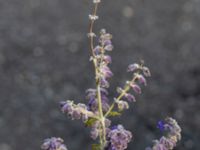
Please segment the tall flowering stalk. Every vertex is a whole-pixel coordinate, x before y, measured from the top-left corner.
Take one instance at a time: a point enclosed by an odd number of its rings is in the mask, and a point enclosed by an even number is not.
[[[81,119],[85,125],[91,129],[90,135],[93,140],[97,140],[97,143],[92,145],[92,150],[123,150],[127,149],[129,143],[132,139],[132,133],[124,128],[121,124],[112,126],[110,118],[116,116],[120,115],[124,110],[129,109],[129,103],[137,102],[136,101],[134,94],[142,94],[141,85],[146,86],[147,84],[146,77],[150,77],[151,75],[149,68],[144,65],[144,62],[130,64],[126,70],[132,74],[132,79],[126,81],[124,87],[117,87],[117,91],[118,95],[111,103],[108,97],[109,79],[114,75],[109,67],[112,61],[111,57],[107,53],[113,50],[112,40],[112,36],[109,32],[108,34],[105,29],[101,29],[98,35],[95,34],[93,30],[95,21],[99,18],[97,14],[98,7],[102,0],[93,0],[93,10],[89,17],[90,22],[88,35],[91,54],[90,60],[94,66],[96,88],[91,88],[86,90],[86,99],[88,102],[86,105],[81,103],[75,104],[73,100],[69,100],[60,102],[61,111],[69,116],[72,120],[77,119]],[[176,121],[171,118],[167,120],[168,124],[163,124],[159,123],[159,127],[171,130],[167,137],[162,137],[159,141],[155,141],[153,148],[146,148],[152,150],[170,150],[174,148],[178,140],[180,140],[180,128],[177,124]],[[63,143],[63,139],[54,137],[45,140],[41,147],[44,150],[67,150],[66,146]],[[96,39],[98,44],[96,45],[94,44]]]

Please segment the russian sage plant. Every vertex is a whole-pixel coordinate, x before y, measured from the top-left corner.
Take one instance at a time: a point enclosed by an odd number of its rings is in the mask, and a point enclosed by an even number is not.
[[[125,85],[122,87],[117,87],[118,97],[113,98],[113,102],[109,101],[107,88],[109,88],[109,79],[114,75],[108,65],[112,62],[111,57],[107,54],[113,50],[112,40],[112,36],[109,32],[108,34],[105,29],[101,29],[99,35],[96,35],[93,30],[94,25],[95,21],[99,18],[97,15],[97,10],[101,0],[93,0],[93,6],[94,4],[93,12],[89,16],[90,23],[88,37],[89,37],[91,54],[90,60],[93,64],[95,73],[95,79],[96,87],[86,90],[86,96],[87,104],[83,104],[81,103],[75,104],[74,101],[70,100],[60,102],[61,110],[64,114],[68,115],[72,120],[79,119],[90,129],[90,135],[93,140],[95,140],[95,144],[92,145],[92,150],[122,150],[127,149],[129,143],[132,139],[132,133],[124,128],[122,124],[116,125],[112,125],[111,118],[120,115],[124,110],[129,109],[129,104],[137,101],[136,100],[134,95],[142,93],[141,87],[142,85],[146,86],[147,84],[146,77],[150,77],[151,75],[149,68],[145,66],[143,62],[130,64],[126,70],[132,74],[132,79],[126,81]],[[171,150],[175,147],[177,142],[181,139],[181,130],[179,126],[175,120],[171,118],[166,118],[165,121],[158,121],[158,128],[163,131],[167,131],[166,136],[162,136],[159,140],[154,140],[154,143],[152,147],[147,147],[146,150]],[[53,137],[45,140],[41,147],[42,150],[67,150],[67,146],[63,144],[63,140],[60,138]],[[98,45],[94,45],[96,39],[97,39]]]

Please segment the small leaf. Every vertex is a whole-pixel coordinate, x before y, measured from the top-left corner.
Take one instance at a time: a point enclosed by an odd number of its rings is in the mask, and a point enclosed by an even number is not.
[[[99,144],[92,144],[92,150],[101,150],[101,145]]]
[[[96,118],[89,118],[85,123],[85,124],[87,127],[91,127],[97,120]]]
[[[116,111],[111,111],[108,115],[108,116],[112,116],[112,117],[116,116],[120,116],[122,114]]]

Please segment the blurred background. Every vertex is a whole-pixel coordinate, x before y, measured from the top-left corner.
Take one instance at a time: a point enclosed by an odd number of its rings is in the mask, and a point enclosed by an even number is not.
[[[88,40],[86,36],[88,28],[88,16],[91,11],[91,0],[0,0],[0,150],[39,150],[44,138],[53,136],[62,137],[70,150],[90,149],[91,141],[89,137],[89,132],[80,121],[72,121],[59,111],[58,102],[62,100],[73,99],[77,102],[85,102],[85,89],[94,87],[94,80],[93,67],[89,61],[88,44]],[[102,28],[106,28],[108,32],[113,34],[113,41],[115,48],[111,54],[113,61],[111,68],[115,75],[110,81],[111,85],[110,90],[110,101],[116,94],[116,86],[123,86],[126,79],[130,79],[131,74],[126,73],[126,68],[128,64],[144,59],[147,66],[151,69],[152,77],[148,79],[148,86],[143,89],[143,94],[137,97],[137,103],[132,104],[131,109],[115,120],[116,123],[123,122],[124,126],[133,132],[134,140],[129,145],[129,149],[142,150],[147,146],[151,145],[153,139],[159,138],[161,134],[156,127],[157,121],[169,116],[175,117],[183,129],[182,136],[182,140],[178,145],[176,150],[200,150],[200,43],[200,0],[102,0],[103,2],[100,7],[99,19],[96,23],[95,28],[96,33]]]

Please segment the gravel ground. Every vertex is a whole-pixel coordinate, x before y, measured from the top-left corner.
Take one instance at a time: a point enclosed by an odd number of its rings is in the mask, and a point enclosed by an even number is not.
[[[43,139],[48,137],[55,136],[63,137],[70,150],[89,149],[91,143],[88,130],[79,122],[70,120],[60,112],[58,105],[59,100],[74,99],[77,103],[84,101],[85,89],[94,87],[93,70],[92,66],[89,61],[88,46],[88,41],[86,35],[88,27],[88,15],[91,9],[89,0],[76,1],[70,0],[0,0],[0,105],[0,150],[39,150]],[[126,73],[126,66],[141,59],[145,60],[147,66],[151,67],[152,76],[148,81],[148,86],[144,88],[143,95],[137,97],[137,103],[133,105],[129,111],[124,114],[122,118],[117,118],[114,122],[123,122],[125,127],[133,132],[134,138],[128,149],[143,150],[146,146],[151,145],[153,139],[158,138],[161,134],[155,127],[157,121],[167,116],[171,116],[177,119],[183,130],[183,138],[175,150],[199,150],[200,146],[199,142],[200,136],[200,67],[200,32],[199,28],[200,20],[200,0],[105,0],[100,9],[100,17],[95,28],[96,32],[103,27],[113,34],[115,49],[112,53],[113,60],[112,69],[115,75],[111,81],[110,95],[110,99],[117,94],[115,91],[116,86],[122,85],[130,75]]]

